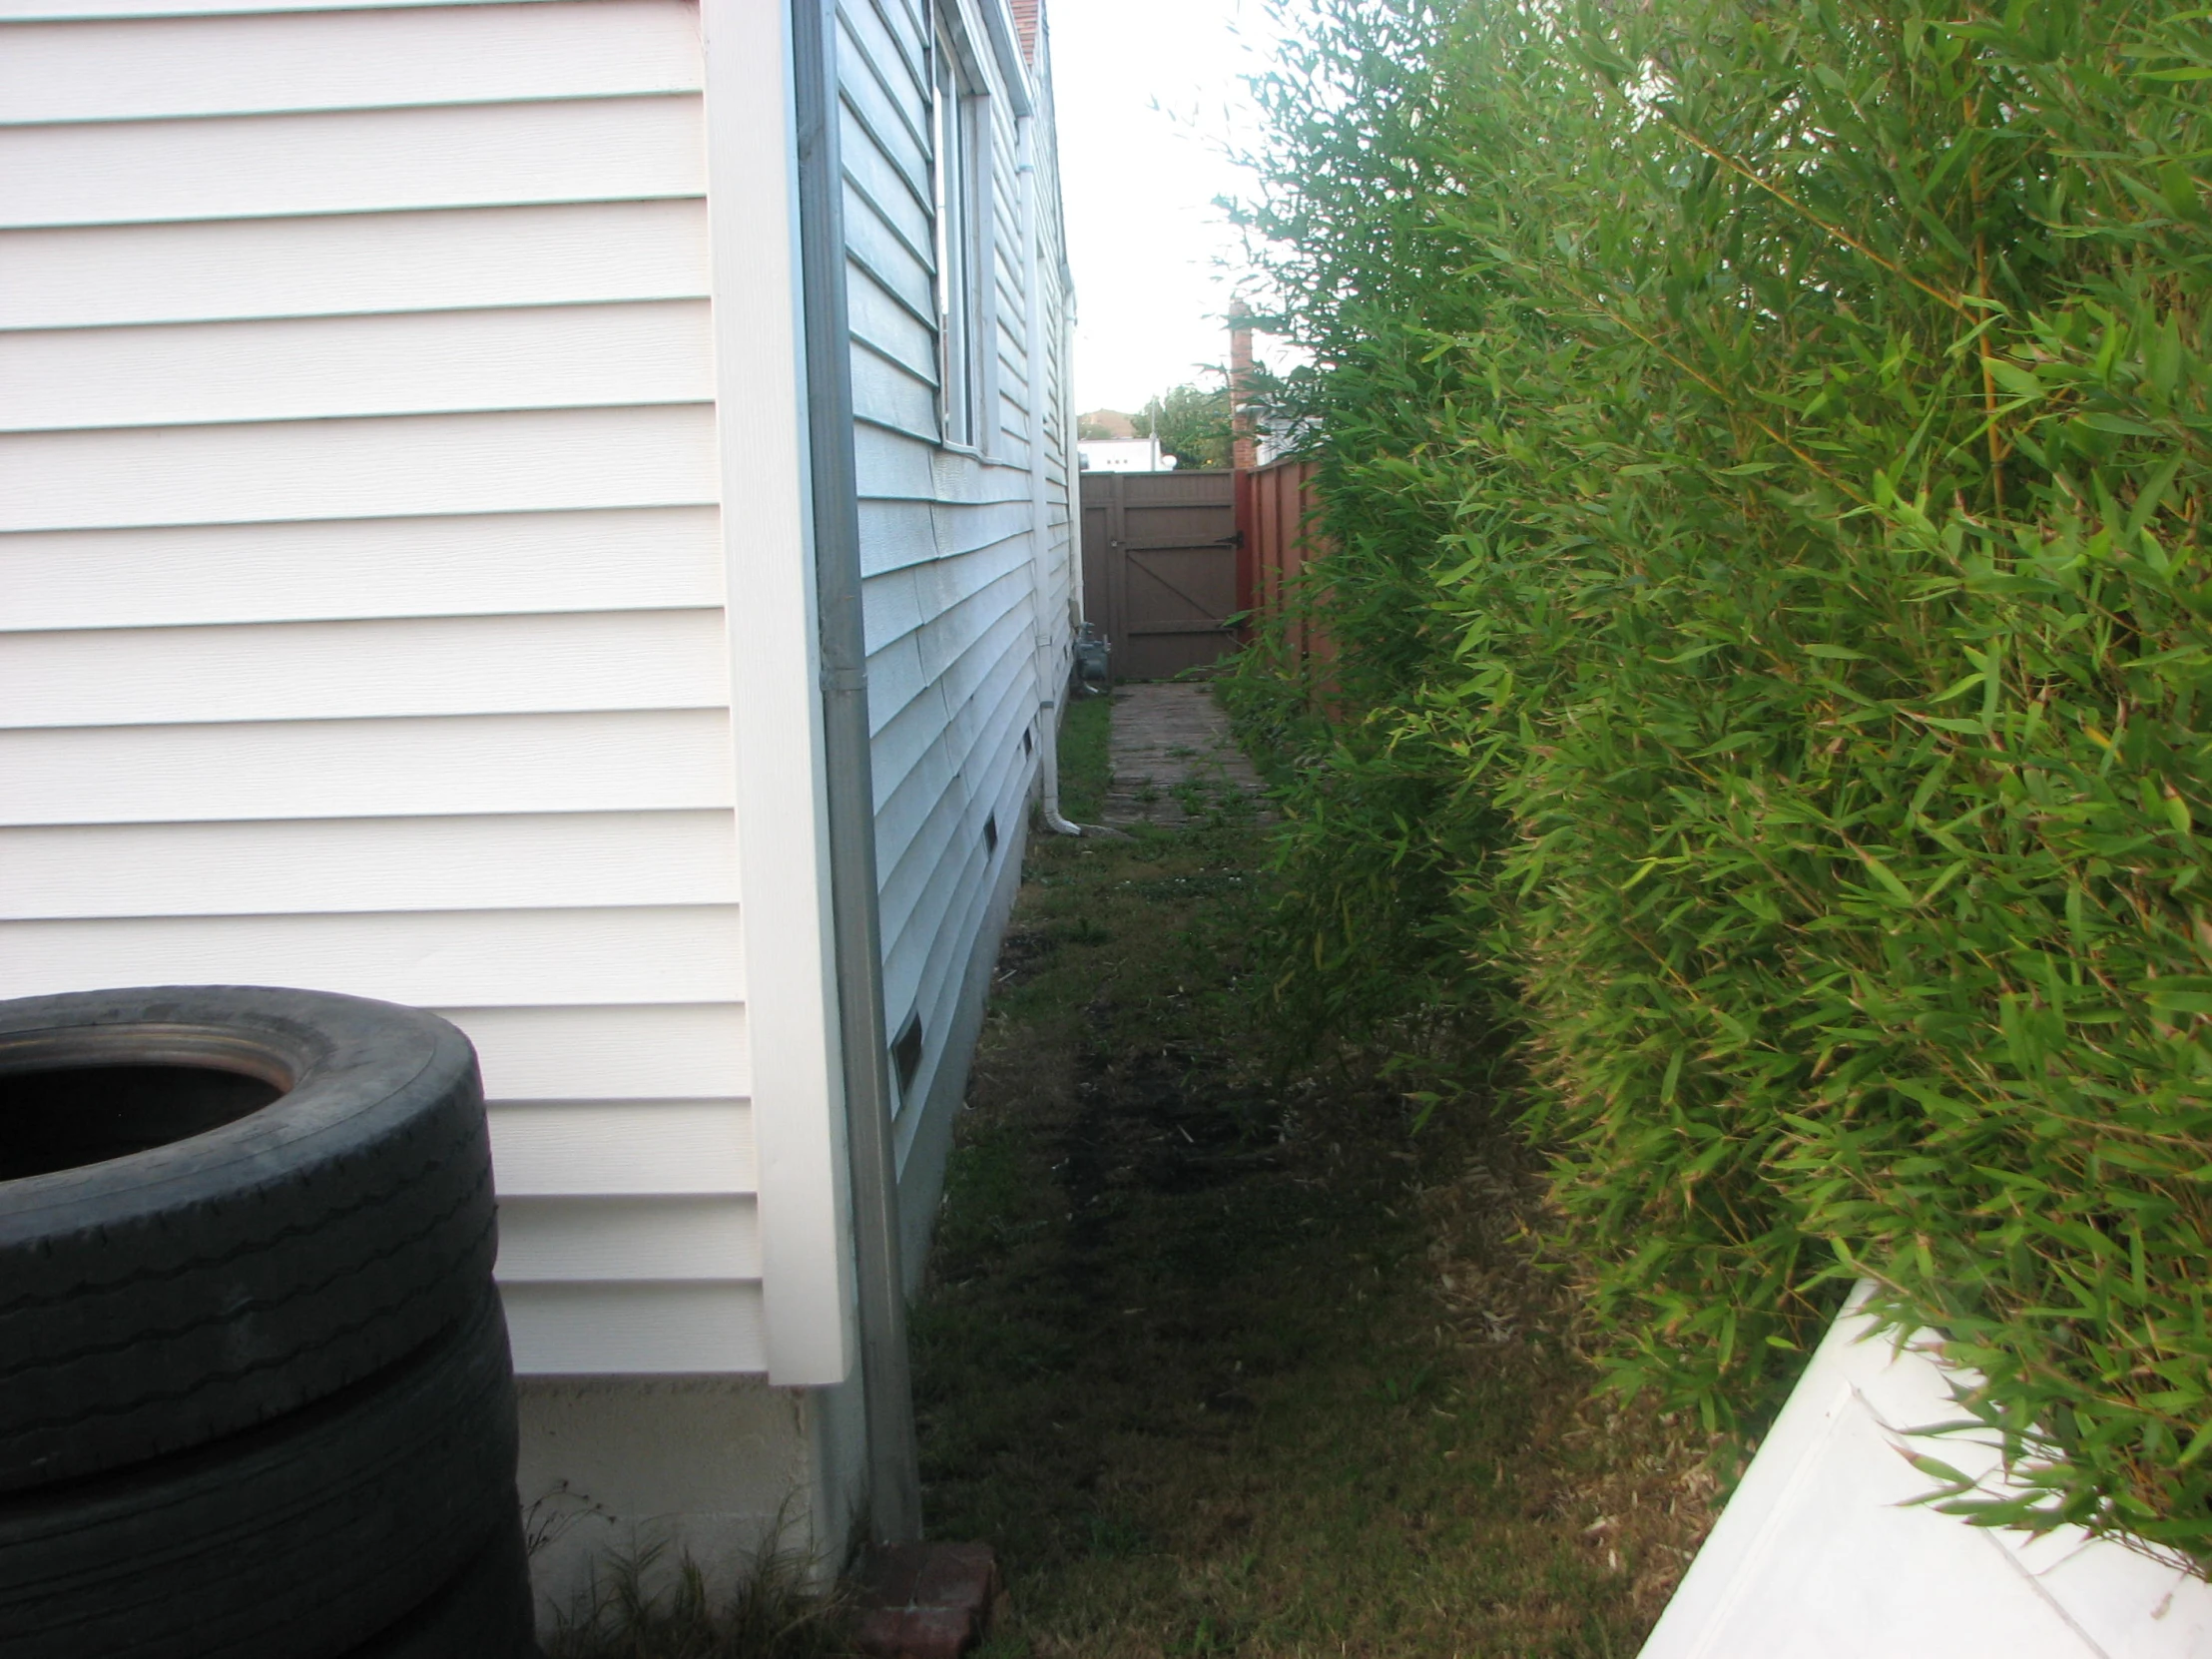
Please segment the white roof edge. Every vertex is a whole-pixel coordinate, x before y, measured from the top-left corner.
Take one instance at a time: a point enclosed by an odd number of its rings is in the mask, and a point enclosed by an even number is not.
[[[1007,0],[975,0],[982,15],[1000,71],[1006,83],[1014,114],[1026,117],[1034,113],[1035,100],[1028,69],[1021,52],[1018,35]]]

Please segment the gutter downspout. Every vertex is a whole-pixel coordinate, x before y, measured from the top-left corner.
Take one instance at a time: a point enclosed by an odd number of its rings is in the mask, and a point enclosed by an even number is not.
[[[823,691],[827,810],[837,1007],[852,1202],[857,1310],[866,1436],[871,1542],[910,1543],[921,1536],[918,1464],[907,1347],[890,1071],[885,1033],[848,333],[831,0],[792,0],[805,369]]]
[[[1057,639],[1047,624],[1047,596],[1043,591],[1044,559],[1051,535],[1045,477],[1045,427],[1042,415],[1046,384],[1042,351],[1041,261],[1034,114],[1017,117],[1018,170],[1021,183],[1020,215],[1025,255],[1025,326],[1033,439],[1029,471],[1032,524],[1031,598],[1037,682],[1041,696],[1040,819],[1050,832],[1080,837],[1084,829],[1061,815],[1058,738],[1062,699],[1072,667],[1061,661]]]

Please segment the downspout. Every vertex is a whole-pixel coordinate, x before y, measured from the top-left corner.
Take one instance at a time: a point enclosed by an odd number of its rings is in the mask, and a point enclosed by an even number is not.
[[[1063,816],[1060,805],[1058,737],[1061,699],[1069,681],[1071,665],[1061,662],[1056,634],[1048,627],[1043,582],[1043,560],[1050,538],[1049,507],[1046,490],[1044,401],[1047,383],[1042,352],[1041,260],[1034,115],[1017,117],[1021,222],[1025,253],[1025,335],[1027,340],[1032,439],[1029,474],[1032,516],[1032,580],[1030,585],[1037,679],[1040,692],[1040,818],[1047,830],[1064,835],[1082,835],[1083,829]],[[1075,512],[1071,503],[1071,550]],[[1069,489],[1076,488],[1071,472]]]
[[[856,1292],[867,1451],[871,1542],[908,1543],[921,1535],[918,1465],[907,1348],[889,1057],[885,1037],[846,295],[831,0],[792,0],[806,389],[823,689],[827,809],[836,988],[853,1217]]]

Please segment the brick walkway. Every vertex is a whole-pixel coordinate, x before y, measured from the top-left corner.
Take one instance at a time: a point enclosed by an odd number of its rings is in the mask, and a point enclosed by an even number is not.
[[[1259,794],[1260,780],[1232,737],[1227,718],[1206,684],[1133,683],[1116,689],[1110,749],[1112,779],[1102,815],[1108,827],[1135,824],[1177,825],[1188,823],[1193,800],[1203,810],[1211,801]]]

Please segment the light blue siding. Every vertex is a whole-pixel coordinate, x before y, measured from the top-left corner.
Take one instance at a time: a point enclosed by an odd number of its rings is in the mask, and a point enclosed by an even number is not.
[[[936,14],[907,0],[841,0],[838,39],[847,265],[887,1027],[920,1017],[924,1054],[896,1122],[904,1185],[915,1208],[931,1204],[943,1126],[965,1070],[985,974],[1043,746],[1023,746],[1067,661],[1069,608],[1064,295],[1057,183],[1049,132],[1049,88],[1029,82],[1039,108],[1035,232],[1042,249],[1027,247],[1015,105],[976,5],[1002,0],[941,0],[971,75],[981,72],[987,119],[977,137],[979,248],[973,297],[980,372],[972,445],[941,444],[931,90]],[[1045,351],[1032,351],[1028,282],[1037,270]]]

